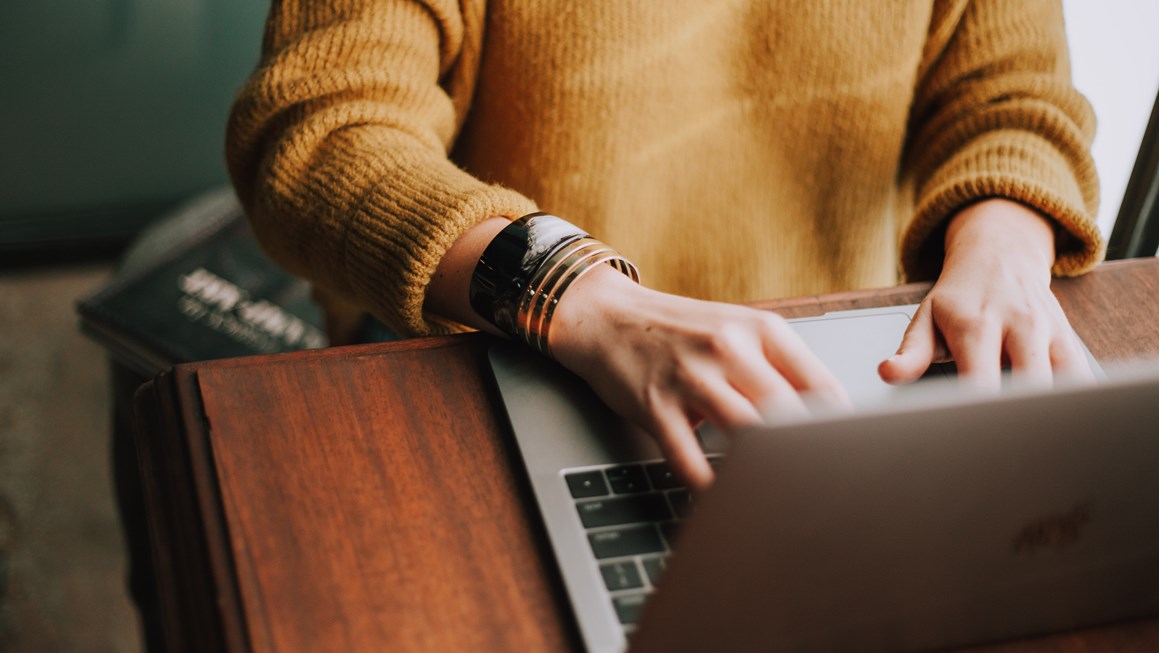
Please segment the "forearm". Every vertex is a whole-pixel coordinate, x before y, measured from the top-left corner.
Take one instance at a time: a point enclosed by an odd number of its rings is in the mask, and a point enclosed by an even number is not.
[[[1066,39],[1058,3],[1046,0],[1013,3],[997,0],[957,4],[962,10],[946,15],[940,24],[954,29],[931,30],[946,37],[928,44],[913,102],[902,174],[914,185],[915,213],[904,231],[899,254],[908,279],[928,279],[936,277],[945,258],[938,237],[947,232],[947,219],[988,198],[1004,197],[1051,217],[1057,228],[1053,268],[1057,275],[1075,275],[1098,263],[1103,245],[1094,217],[1099,189],[1088,150],[1094,130],[1094,114],[1070,82]]]
[[[471,58],[477,50],[458,52],[458,43],[471,34],[444,29],[461,23],[455,3],[424,3],[407,0],[345,0],[323,3],[296,0],[276,3],[269,20],[262,64],[239,93],[231,114],[227,143],[227,162],[232,179],[263,248],[282,266],[375,315],[400,336],[419,336],[456,329],[453,323],[427,319],[423,309],[431,279],[449,247],[488,216],[517,217],[537,210],[534,202],[513,190],[484,182],[450,161],[447,154],[469,98],[465,79],[474,73]],[[452,311],[460,319],[471,315]]]
[[[469,302],[469,292],[472,275],[481,256],[494,237],[511,222],[504,217],[491,217],[464,232],[452,245],[440,261],[427,289],[424,309],[429,312],[474,328],[498,334],[499,330],[474,311]]]

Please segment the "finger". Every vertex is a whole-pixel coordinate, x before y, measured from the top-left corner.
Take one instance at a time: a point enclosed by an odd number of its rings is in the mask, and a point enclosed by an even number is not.
[[[773,372],[774,379],[770,382],[774,386],[771,391],[758,398],[752,400],[760,413],[766,420],[781,420],[804,415],[808,413],[804,398],[786,379]],[[824,395],[819,394],[820,398],[828,403],[838,405],[844,405],[850,401],[845,397],[844,392],[839,385],[839,390],[844,394],[837,396],[831,392]]]
[[[766,321],[762,337],[762,345],[765,358],[773,367],[776,374],[786,382],[794,392],[792,401],[779,383],[761,405],[762,410],[804,410],[804,406],[797,394],[801,393],[814,396],[827,403],[846,408],[851,402],[845,389],[824,364],[793,329],[783,320],[770,315],[771,319]]]
[[[693,490],[702,490],[708,488],[712,483],[714,476],[712,469],[704,455],[696,435],[684,411],[674,404],[660,406],[653,416],[656,426],[654,434],[664,456],[677,478]]]
[[[1095,378],[1087,356],[1076,334],[1070,328],[1066,328],[1049,344],[1049,355],[1051,366],[1059,377],[1077,381],[1090,381]]]
[[[726,380],[718,376],[704,375],[693,383],[688,384],[688,408],[723,430],[730,431],[747,426],[760,424],[763,420],[754,403]]]
[[[1008,332],[1004,345],[1004,350],[1011,366],[1012,375],[1021,382],[1033,387],[1050,387],[1052,383],[1052,364],[1049,349],[1051,340],[1037,329],[1013,329]]]
[[[1002,335],[997,323],[984,320],[978,320],[967,323],[962,323],[943,332],[951,354],[955,362],[960,380],[967,384],[987,392],[997,392],[1000,387],[1002,344]]]
[[[901,384],[913,382],[922,376],[934,361],[941,344],[935,328],[932,312],[931,302],[926,301],[920,304],[907,328],[897,351],[894,355],[880,363],[878,370],[879,376],[886,382],[892,384]]]
[[[743,359],[728,361],[727,372],[731,385],[751,403],[762,417],[783,415],[802,411],[805,407],[802,399],[797,390],[762,356],[759,360]]]

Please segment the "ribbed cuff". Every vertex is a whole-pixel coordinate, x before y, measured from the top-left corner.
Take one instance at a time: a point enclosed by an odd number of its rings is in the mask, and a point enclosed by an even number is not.
[[[450,247],[463,233],[487,218],[498,216],[514,219],[537,210],[535,203],[513,190],[482,183],[446,161],[412,162],[392,167],[393,177],[371,191],[369,197],[358,204],[363,209],[352,219],[345,254],[347,276],[358,295],[369,301],[372,312],[390,328],[405,336],[435,335],[466,330],[462,325],[423,313],[423,306],[427,288],[440,261]]]
[[[968,205],[987,199],[1003,198],[1024,204],[1054,221],[1056,228],[1056,255],[1052,273],[1057,276],[1074,276],[1088,271],[1103,259],[1106,246],[1093,216],[1099,199],[1093,171],[1084,170],[1078,176],[1085,180],[1083,186],[1066,158],[1046,140],[1032,134],[1015,130],[1001,130],[979,138],[945,163],[920,190],[914,217],[904,232],[900,248],[902,269],[907,279],[916,280],[930,277],[942,260],[930,261],[932,252],[942,252],[942,242],[932,242],[932,238],[941,238],[949,219]]]

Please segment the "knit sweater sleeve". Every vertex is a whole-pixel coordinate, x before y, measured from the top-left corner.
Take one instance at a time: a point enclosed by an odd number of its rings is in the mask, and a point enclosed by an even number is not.
[[[969,204],[987,198],[1006,198],[1026,205],[1055,221],[1057,258],[1052,273],[1065,276],[1083,273],[1101,261],[1105,246],[1094,219],[1098,204],[1098,182],[1089,150],[1096,122],[1089,104],[1072,86],[1061,7],[1058,0],[952,0],[937,2],[912,108],[904,172],[915,188],[915,213],[902,232],[901,252],[903,272],[911,279],[932,277],[941,265],[947,219]]]
[[[457,3],[453,0],[339,0],[335,1],[275,0],[268,19],[260,66],[240,91],[230,117],[227,138],[228,170],[258,237],[269,253],[289,269],[369,310],[400,334],[421,335],[455,330],[457,326],[423,314],[425,291],[440,259],[461,234],[488,216],[516,217],[536,210],[532,202],[514,191],[479,181],[452,163],[447,155],[469,105],[479,57],[483,15],[482,1]]]

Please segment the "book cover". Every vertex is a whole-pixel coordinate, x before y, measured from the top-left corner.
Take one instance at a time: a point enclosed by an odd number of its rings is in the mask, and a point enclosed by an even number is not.
[[[115,359],[146,375],[152,375],[176,363],[324,347],[323,314],[311,298],[309,285],[280,268],[262,252],[232,192],[221,190],[202,197],[161,220],[139,238],[125,255],[119,271],[107,285],[77,302],[83,330],[105,346]]]

